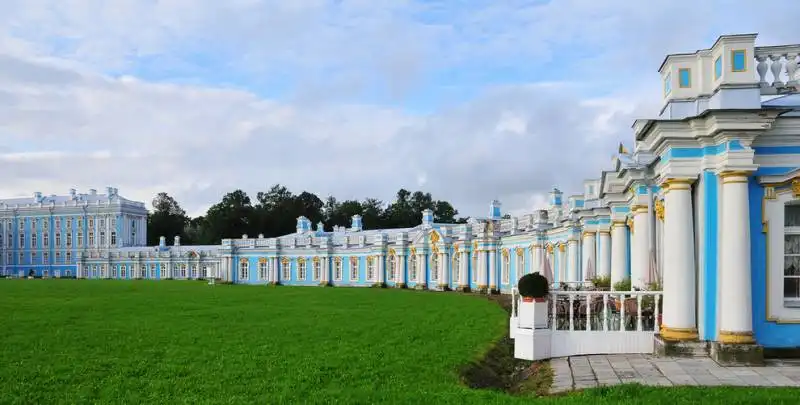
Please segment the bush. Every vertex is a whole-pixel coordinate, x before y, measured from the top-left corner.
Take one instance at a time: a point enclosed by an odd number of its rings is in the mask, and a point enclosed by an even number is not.
[[[616,283],[614,283],[614,290],[617,291],[631,291],[631,287],[632,285],[631,280],[626,278]]]
[[[593,284],[596,288],[610,288],[611,286],[611,280],[610,276],[598,276],[596,277],[595,277],[591,280]]]
[[[520,295],[524,297],[543,298],[547,296],[549,292],[549,282],[546,277],[545,277],[538,272],[524,275],[518,282],[518,288]]]

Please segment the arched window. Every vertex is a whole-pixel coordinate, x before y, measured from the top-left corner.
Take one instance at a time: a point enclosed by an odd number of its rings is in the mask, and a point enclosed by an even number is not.
[[[307,264],[304,258],[300,258],[299,260],[298,258],[298,279],[304,281],[306,280],[307,276]]]
[[[397,276],[397,260],[395,255],[390,254],[388,259],[389,275],[389,280],[393,280],[392,281],[396,280]]]
[[[510,256],[508,251],[504,249],[503,254],[501,270],[501,277],[502,283],[508,283],[510,270]]]
[[[367,274],[366,276],[368,281],[372,281],[375,280],[375,259],[372,257],[368,257],[367,260]]]
[[[239,279],[242,280],[248,280],[249,278],[249,262],[246,260],[241,260],[240,263],[240,270]]]
[[[312,264],[313,268],[313,280],[320,280],[321,278],[321,265],[319,257],[314,259]]]
[[[437,253],[433,253],[431,254],[430,263],[430,277],[431,281],[438,281],[439,277],[439,262],[438,255]]]
[[[337,281],[341,281],[342,279],[342,261],[340,257],[337,257],[334,261],[334,280]]]
[[[414,281],[418,279],[417,278],[418,273],[416,255],[411,255],[409,259],[409,267],[410,279]]]

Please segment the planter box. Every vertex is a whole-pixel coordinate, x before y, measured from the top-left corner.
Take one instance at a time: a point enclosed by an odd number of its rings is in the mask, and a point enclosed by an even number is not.
[[[536,329],[548,329],[548,305],[547,301],[541,302],[525,302],[523,301],[519,303],[518,316],[519,328]]]

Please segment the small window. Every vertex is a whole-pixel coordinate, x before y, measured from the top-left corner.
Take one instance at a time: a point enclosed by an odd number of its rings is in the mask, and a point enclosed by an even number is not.
[[[670,94],[671,92],[671,73],[668,73],[665,78],[664,81],[664,92],[665,96]]]
[[[714,76],[715,80],[717,80],[721,77],[722,71],[722,57],[721,55],[715,59],[714,66]]]
[[[732,66],[732,72],[743,72],[747,70],[746,57],[746,50],[731,50]]]
[[[691,69],[687,68],[683,68],[679,69],[679,84],[680,88],[690,88],[691,86]]]
[[[37,248],[38,246],[38,240],[36,232],[31,235],[31,248]]]

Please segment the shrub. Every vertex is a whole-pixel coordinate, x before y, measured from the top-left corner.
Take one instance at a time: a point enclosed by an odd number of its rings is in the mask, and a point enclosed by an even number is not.
[[[595,287],[598,288],[610,288],[611,286],[611,280],[610,276],[598,276],[596,277],[595,277],[591,280]]]
[[[631,285],[632,287],[631,280],[627,278],[615,283],[614,284],[614,290],[617,291],[631,291]]]
[[[518,288],[520,295],[524,297],[543,298],[547,296],[549,292],[549,282],[546,277],[545,277],[538,272],[524,275],[518,282]]]

